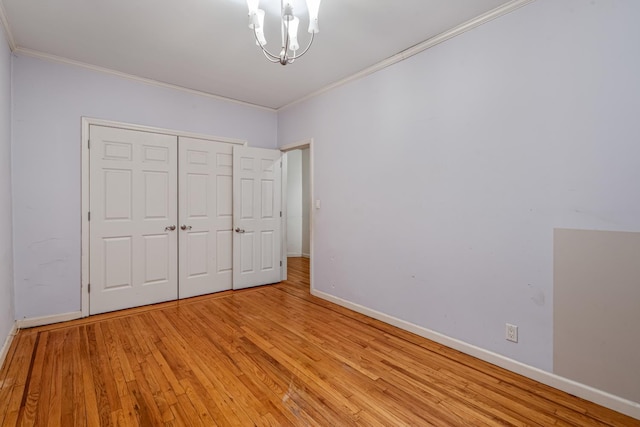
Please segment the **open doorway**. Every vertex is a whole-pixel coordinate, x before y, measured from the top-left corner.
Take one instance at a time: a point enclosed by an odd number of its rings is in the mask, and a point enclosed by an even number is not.
[[[307,140],[281,149],[285,154],[283,181],[286,187],[285,192],[285,208],[286,238],[283,243],[286,247],[287,269],[287,280],[295,283],[309,291],[312,286],[311,278],[313,243],[313,214],[312,209],[313,205],[312,164],[312,140]]]
[[[311,201],[310,197],[309,174],[309,148],[298,149],[287,152],[287,258],[310,258],[310,205]]]

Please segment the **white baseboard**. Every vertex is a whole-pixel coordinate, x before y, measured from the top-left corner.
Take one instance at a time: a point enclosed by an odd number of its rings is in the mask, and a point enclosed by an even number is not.
[[[316,296],[336,304],[413,333],[441,344],[478,358],[482,360],[550,386],[640,420],[640,403],[631,401],[592,387],[528,365],[490,351],[447,336],[442,334],[383,313],[312,288],[311,293]]]
[[[1,349],[0,350],[0,370],[3,366],[12,342],[16,334],[18,329],[16,323],[14,322],[13,326],[8,335]]]
[[[310,254],[302,253],[289,253],[288,252],[287,257],[297,257],[310,258]]]
[[[54,315],[38,317],[21,319],[16,321],[18,329],[22,329],[46,325],[62,322],[78,319],[82,317],[82,311],[78,311],[76,312],[71,312]]]

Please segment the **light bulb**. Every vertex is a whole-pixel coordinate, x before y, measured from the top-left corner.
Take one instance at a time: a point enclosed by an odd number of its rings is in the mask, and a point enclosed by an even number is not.
[[[255,29],[256,36],[257,40],[255,44],[265,46],[267,43],[266,39],[264,35],[264,25],[265,11],[261,9],[257,9],[256,13],[255,13],[257,25]]]
[[[308,33],[319,33],[318,19],[319,9],[321,0],[306,0],[306,2],[309,14],[309,24]]]
[[[295,17],[289,21],[288,25],[289,43],[289,49],[293,51],[297,51],[299,49],[299,45],[297,37],[298,30],[299,24],[299,18]]]
[[[259,0],[247,0],[247,4],[249,12],[250,15],[255,14],[258,9],[259,5]]]

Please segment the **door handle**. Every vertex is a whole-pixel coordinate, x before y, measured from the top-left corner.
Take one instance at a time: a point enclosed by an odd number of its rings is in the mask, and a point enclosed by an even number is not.
[[[176,227],[175,225],[173,225],[165,227],[165,231],[173,231],[177,228]]]
[[[191,230],[192,228],[192,226],[188,225],[190,226],[188,226],[184,224],[180,226],[181,230]]]
[[[240,233],[245,233],[245,230],[243,229],[238,228],[240,227],[236,227],[235,230],[235,232]]]

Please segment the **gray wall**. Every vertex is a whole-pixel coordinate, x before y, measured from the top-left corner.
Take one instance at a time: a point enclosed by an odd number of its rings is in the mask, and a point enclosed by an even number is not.
[[[640,232],[618,232],[583,230],[557,229],[554,234],[554,372],[635,402],[640,402],[640,336],[638,329],[640,322]]]
[[[19,55],[13,59],[14,72],[13,85],[14,94],[12,164],[15,253],[14,271],[15,279],[16,315],[17,319],[80,311],[81,141],[81,120],[83,116],[248,140],[250,146],[276,148],[277,117],[275,112],[167,88],[158,87],[74,66]]]
[[[2,348],[14,323],[13,265],[12,222],[11,173],[11,53],[5,37],[5,33],[0,22],[0,349]]]
[[[421,326],[553,373],[553,228],[600,229],[616,231],[640,231],[640,120],[640,57],[638,53],[640,2],[633,0],[540,0],[390,67],[279,112],[278,138],[281,145],[314,137],[314,198],[322,200],[322,208],[315,211],[314,286],[321,291]],[[520,342],[516,344],[505,340],[505,322],[518,325]]]

